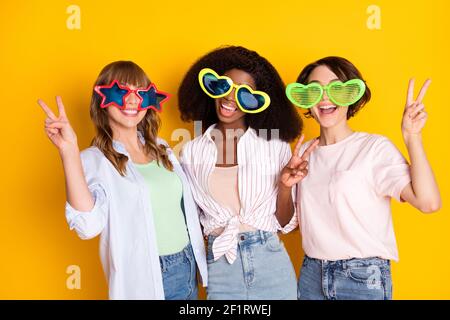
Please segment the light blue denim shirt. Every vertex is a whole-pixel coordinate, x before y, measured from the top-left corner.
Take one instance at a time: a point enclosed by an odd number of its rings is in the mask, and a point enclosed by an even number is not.
[[[67,201],[65,206],[66,218],[71,230],[75,229],[81,239],[90,239],[100,234],[100,256],[103,268],[109,284],[109,299],[164,299],[164,292],[151,205],[148,188],[142,176],[130,160],[126,163],[126,176],[122,177],[111,163],[97,147],[91,147],[81,152],[81,159],[87,183],[95,201],[93,209],[87,213],[74,210]],[[168,149],[169,159],[174,167],[174,171],[182,181],[183,189],[183,197],[187,226],[196,261],[203,282],[203,286],[207,286],[207,269],[204,244],[198,216],[198,209],[193,199],[188,181],[177,159],[172,150]],[[116,151],[125,155],[130,156],[123,145],[115,140],[112,145]],[[158,144],[169,145],[163,140],[158,138]],[[144,143],[142,135],[139,134],[140,139]]]

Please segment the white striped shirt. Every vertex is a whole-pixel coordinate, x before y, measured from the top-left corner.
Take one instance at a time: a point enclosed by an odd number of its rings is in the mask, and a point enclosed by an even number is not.
[[[263,231],[288,233],[296,228],[296,211],[288,225],[281,227],[275,215],[278,190],[278,181],[280,172],[291,158],[291,149],[289,144],[278,139],[267,140],[263,137],[259,137],[254,129],[250,128],[241,136],[237,144],[238,174],[238,191],[241,203],[239,215],[233,214],[233,210],[219,204],[213,197],[209,191],[208,180],[217,162],[217,147],[211,136],[211,131],[216,125],[211,125],[204,134],[185,144],[180,156],[182,165],[191,184],[193,196],[201,210],[200,215],[200,221],[203,226],[205,235],[209,235],[212,231],[218,228],[224,228],[222,234],[216,238],[213,244],[213,252],[215,261],[224,255],[229,263],[233,263],[236,258],[239,228],[242,223]],[[292,197],[295,202],[295,186],[292,191]]]

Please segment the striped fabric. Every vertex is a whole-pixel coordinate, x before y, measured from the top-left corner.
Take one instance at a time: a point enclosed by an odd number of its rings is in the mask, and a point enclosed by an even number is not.
[[[190,182],[194,198],[201,210],[200,215],[200,221],[203,226],[205,235],[209,235],[212,231],[218,228],[224,228],[224,232],[213,242],[213,251],[215,261],[224,255],[230,264],[234,262],[236,257],[239,229],[240,224],[246,224],[263,231],[288,233],[298,226],[296,211],[291,221],[285,227],[281,227],[275,216],[277,195],[278,191],[277,185],[280,172],[290,159],[291,155],[290,145],[278,139],[267,140],[258,136],[255,130],[250,128],[242,135],[237,144],[238,172],[238,189],[241,205],[239,215],[235,215],[231,209],[222,206],[216,202],[208,189],[208,181],[217,161],[217,148],[211,137],[211,131],[216,125],[211,125],[204,134],[185,144],[181,153],[181,163]],[[292,191],[292,197],[295,202],[295,186]],[[294,208],[298,207],[294,203]]]

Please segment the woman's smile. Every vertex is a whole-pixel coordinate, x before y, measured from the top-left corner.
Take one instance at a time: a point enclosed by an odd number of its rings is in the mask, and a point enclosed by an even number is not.
[[[328,102],[321,102],[317,107],[321,116],[326,115],[332,115],[337,110],[337,106],[334,105]]]
[[[234,102],[226,101],[223,100],[220,104],[219,110],[220,114],[224,117],[229,117],[233,116],[236,111],[237,111],[237,107]]]
[[[127,117],[135,117],[137,116],[139,112],[138,109],[134,109],[128,108],[126,109],[120,110],[123,115]]]

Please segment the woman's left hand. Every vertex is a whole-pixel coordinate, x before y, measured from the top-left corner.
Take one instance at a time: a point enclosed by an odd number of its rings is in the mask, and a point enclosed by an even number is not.
[[[317,139],[307,148],[300,157],[299,152],[304,138],[303,134],[298,141],[295,148],[294,152],[290,160],[284,168],[282,169],[279,180],[279,186],[283,187],[290,188],[303,179],[308,173],[308,161],[310,153],[318,146],[319,140]]]
[[[423,128],[426,122],[428,116],[424,109],[425,107],[422,102],[426,92],[432,80],[427,79],[422,87],[416,100],[414,100],[414,79],[410,79],[408,87],[407,95],[407,99],[403,115],[402,122],[402,133],[404,138],[406,139],[410,136],[416,135],[420,135]]]
[[[442,205],[439,189],[430,164],[426,156],[422,141],[421,132],[427,119],[427,114],[424,110],[424,106],[422,101],[432,80],[426,80],[420,91],[416,101],[413,100],[414,88],[414,79],[411,79],[408,87],[407,100],[402,121],[402,132],[404,141],[407,148],[410,160],[409,171],[411,182],[404,187],[400,195],[403,200],[411,204],[416,208],[425,213],[429,213],[434,212],[440,209]]]

